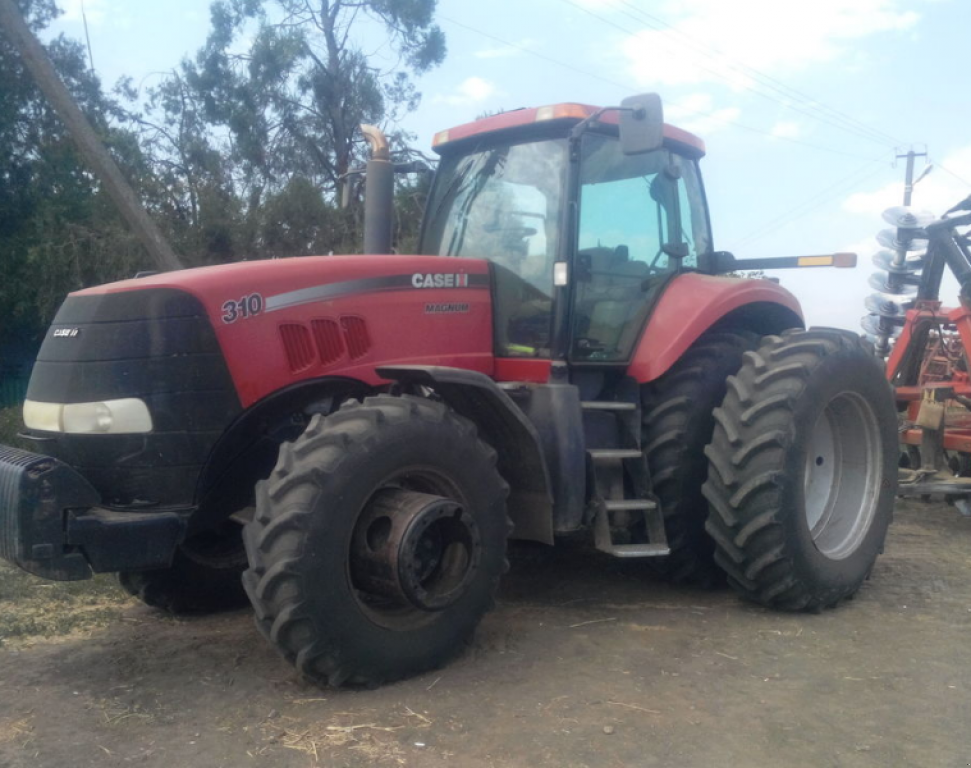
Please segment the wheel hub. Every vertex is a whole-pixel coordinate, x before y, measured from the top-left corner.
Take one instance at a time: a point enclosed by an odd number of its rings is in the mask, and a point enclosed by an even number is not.
[[[470,585],[480,558],[481,543],[478,528],[472,516],[456,501],[446,497],[393,488],[379,490],[371,499],[359,518],[351,541],[350,566],[352,582],[361,591],[426,611],[442,610],[458,600]]]
[[[844,392],[832,399],[818,419],[809,440],[804,473],[805,515],[810,534],[818,550],[830,559],[839,560],[852,555],[863,540],[875,516],[880,487],[881,446],[877,423],[871,407],[864,399],[854,393]]]

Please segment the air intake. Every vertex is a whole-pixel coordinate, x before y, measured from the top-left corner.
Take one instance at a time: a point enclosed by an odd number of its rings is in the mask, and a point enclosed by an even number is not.
[[[315,319],[311,323],[313,337],[321,364],[325,366],[332,364],[343,356],[345,347],[339,324],[333,319]]]
[[[371,344],[366,324],[363,318],[354,316],[342,316],[340,320],[350,358],[354,360],[362,357],[369,351]]]
[[[290,369],[294,373],[303,371],[310,367],[315,361],[315,352],[310,332],[303,324],[281,324],[280,333]]]

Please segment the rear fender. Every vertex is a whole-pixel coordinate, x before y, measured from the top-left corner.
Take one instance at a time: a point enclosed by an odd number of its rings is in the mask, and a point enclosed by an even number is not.
[[[671,281],[655,308],[635,349],[628,372],[638,383],[646,383],[662,376],[705,331],[716,328],[746,330],[762,335],[778,333],[789,328],[804,328],[804,323],[799,303],[790,292],[771,280],[718,277],[692,273],[679,276]]]

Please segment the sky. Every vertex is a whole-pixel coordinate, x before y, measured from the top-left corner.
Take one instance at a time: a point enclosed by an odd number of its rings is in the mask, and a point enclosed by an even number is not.
[[[772,273],[801,300],[808,323],[858,330],[879,229],[886,227],[880,212],[903,201],[904,162],[894,157],[911,149],[927,153],[935,168],[915,188],[913,204],[939,214],[971,192],[971,94],[958,53],[966,49],[971,12],[970,0],[533,0],[439,0],[437,18],[446,35],[449,53],[443,65],[418,79],[423,104],[402,122],[427,152],[436,131],[469,121],[486,112],[571,101],[609,106],[634,93],[656,91],[664,99],[666,121],[701,135],[709,152],[702,162],[716,248],[749,258],[855,251],[860,256],[857,269],[788,270]],[[84,40],[81,10],[84,1],[95,68],[106,86],[129,74],[136,85],[148,85],[202,45],[209,25],[207,0],[57,0],[65,13],[48,32]],[[376,64],[381,64],[381,40],[371,40]],[[916,158],[919,173],[926,159]]]

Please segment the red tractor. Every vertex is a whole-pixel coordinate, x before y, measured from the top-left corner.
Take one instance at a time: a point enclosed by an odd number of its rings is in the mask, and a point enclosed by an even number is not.
[[[884,544],[896,489],[897,427],[893,395],[880,363],[858,336],[833,329],[805,330],[796,298],[771,280],[718,276],[739,269],[787,266],[850,266],[852,254],[741,261],[714,249],[698,163],[705,149],[698,137],[662,123],[660,99],[646,94],[605,110],[571,103],[510,112],[441,132],[434,140],[440,159],[416,255],[393,255],[388,241],[390,161],[379,145],[368,178],[367,255],[304,258],[236,264],[152,275],[76,292],[61,307],[39,353],[24,408],[25,434],[38,453],[0,448],[0,555],[40,577],[67,580],[118,571],[123,585],[150,605],[198,612],[250,599],[262,634],[305,676],[320,683],[374,685],[433,668],[459,651],[495,598],[510,538],[553,544],[557,537],[589,530],[597,549],[620,558],[645,558],[673,580],[713,581],[721,573],[745,596],[779,609],[819,611],[854,595]]]

